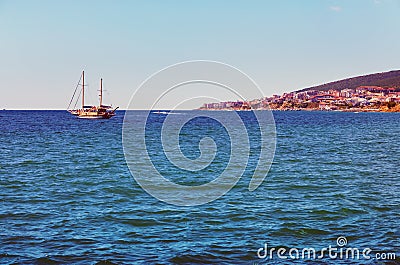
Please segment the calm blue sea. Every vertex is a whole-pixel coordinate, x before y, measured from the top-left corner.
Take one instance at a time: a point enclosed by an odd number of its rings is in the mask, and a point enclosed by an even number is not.
[[[248,191],[249,177],[245,175],[232,190],[218,200],[196,207],[178,207],[161,202],[146,193],[133,179],[125,162],[122,144],[122,126],[124,111],[118,111],[117,116],[109,120],[80,120],[63,111],[13,111],[3,110],[0,114],[0,264],[292,264],[400,264],[400,147],[398,139],[400,135],[400,113],[280,112],[274,112],[277,134],[276,152],[271,169],[262,185],[252,193]],[[319,251],[330,246],[337,247],[337,237],[345,237],[347,242],[344,247],[363,249],[370,248],[368,260],[345,259],[325,257],[321,259],[280,259],[275,251],[273,258],[258,258],[257,251],[267,245],[268,250],[282,248],[288,253],[291,249],[314,248]],[[202,119],[187,126],[197,126],[196,136],[202,135],[197,128],[202,128],[209,133],[225,134],[218,124]],[[396,253],[396,260],[378,260],[377,254]],[[169,171],[170,175],[183,183],[193,181]],[[225,162],[224,152],[215,157],[222,167]],[[158,167],[168,167],[167,160],[158,160]],[[197,157],[198,148],[184,155]],[[189,141],[192,129],[188,128],[184,138]],[[157,130],[160,126],[148,126]],[[220,170],[217,165],[212,172]],[[138,110],[137,115],[145,115]]]

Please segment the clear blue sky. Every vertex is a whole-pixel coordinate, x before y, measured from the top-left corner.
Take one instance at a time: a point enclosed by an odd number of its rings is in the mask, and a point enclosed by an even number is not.
[[[400,69],[400,0],[347,0],[339,1],[307,0],[303,1],[229,0],[173,1],[169,0],[115,1],[63,1],[59,0],[43,1],[0,1],[0,109],[66,109],[82,70],[86,70],[89,87],[93,92],[98,86],[99,78],[103,77],[106,90],[106,101],[125,109],[132,94],[142,81],[155,72],[169,65],[183,61],[201,59],[220,61],[235,66],[250,75],[259,85],[265,95],[277,94],[356,75]]]

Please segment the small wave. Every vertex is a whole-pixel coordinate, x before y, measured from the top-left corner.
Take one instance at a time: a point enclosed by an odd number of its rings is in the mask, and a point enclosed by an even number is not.
[[[345,215],[352,214],[361,214],[368,213],[368,212],[362,209],[349,208],[343,207],[345,208],[342,208],[337,212],[341,214],[347,214]]]
[[[328,231],[323,230],[319,229],[309,228],[304,228],[294,229],[285,227],[273,232],[272,231],[272,235],[277,236],[303,236],[322,235],[328,235],[331,233]]]
[[[102,260],[94,264],[97,265],[117,265],[117,263],[114,263],[109,260]]]
[[[123,218],[122,223],[130,225],[137,227],[148,227],[155,226],[159,225],[159,222],[155,219],[124,219]]]
[[[220,256],[214,255],[210,253],[204,254],[197,254],[193,253],[195,254],[184,254],[176,256],[170,259],[170,261],[174,264],[231,264],[232,260],[225,258],[225,259]]]
[[[72,238],[74,239],[70,239],[69,241],[75,244],[83,245],[87,245],[94,244],[98,241],[92,239],[86,238]]]
[[[396,209],[394,208],[396,207],[382,206],[375,206],[371,207],[376,211],[381,212],[388,212]]]
[[[155,114],[162,114],[167,115],[170,113],[166,111],[154,111],[150,113]]]
[[[59,264],[61,263],[48,257],[39,257],[41,258],[37,258],[34,262],[34,264],[42,265],[53,264]]]
[[[331,211],[325,210],[312,210],[311,212],[312,214],[321,215],[329,215],[334,214],[336,213]]]
[[[6,253],[0,253],[0,258],[16,259],[18,259],[20,256],[12,254]]]
[[[182,113],[170,111],[152,111],[151,114],[155,114],[168,115],[181,115],[186,113]]]

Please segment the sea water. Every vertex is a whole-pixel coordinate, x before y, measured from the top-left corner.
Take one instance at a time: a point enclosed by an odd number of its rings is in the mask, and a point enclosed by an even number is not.
[[[180,207],[159,201],[145,192],[137,183],[131,174],[125,161],[122,139],[123,111],[118,111],[116,116],[109,120],[92,120],[78,119],[63,111],[0,111],[0,264],[286,264],[290,263],[327,264],[398,264],[400,255],[400,147],[398,140],[400,133],[400,113],[291,112],[274,112],[276,127],[276,151],[270,171],[261,186],[251,193],[248,189],[250,177],[245,174],[233,189],[217,200],[200,206]],[[292,249],[315,248],[320,255],[321,250],[330,246],[338,248],[338,237],[347,241],[341,248],[371,249],[370,259],[348,259],[337,257],[310,258],[287,254]],[[183,137],[186,146],[198,146],[199,127],[220,136],[226,133],[220,125],[211,120],[204,119],[188,125],[197,127],[196,135],[187,129]],[[166,158],[156,162],[158,168],[166,169],[173,180],[186,185],[210,180],[208,175],[195,180],[191,174],[185,175],[174,171]],[[224,152],[217,153],[214,168],[207,173],[218,174],[226,164],[229,148]],[[380,253],[396,253],[396,260],[380,260],[375,256]],[[199,155],[197,147],[192,152],[187,147],[183,153],[191,159]],[[286,259],[273,252],[272,260],[269,255],[272,248],[285,250]],[[250,114],[242,113],[243,120]],[[138,116],[146,113],[137,111]]]

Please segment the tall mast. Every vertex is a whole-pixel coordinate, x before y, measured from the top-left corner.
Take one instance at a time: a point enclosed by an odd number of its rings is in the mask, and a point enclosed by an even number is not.
[[[84,109],[84,71],[82,71],[82,109]]]
[[[100,88],[100,108],[102,104],[102,97],[103,93],[102,84],[102,79],[101,77]]]

